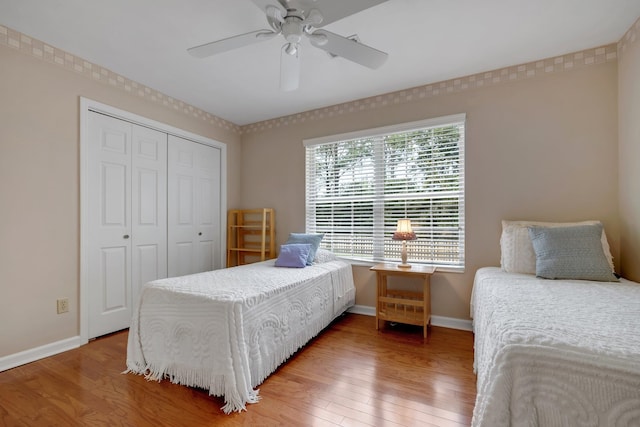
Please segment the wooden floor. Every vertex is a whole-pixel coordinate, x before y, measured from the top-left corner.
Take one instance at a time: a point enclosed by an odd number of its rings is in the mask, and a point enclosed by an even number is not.
[[[375,331],[375,317],[347,314],[338,319],[266,380],[260,387],[261,402],[248,405],[246,412],[225,415],[220,409],[223,404],[222,398],[208,396],[206,391],[172,384],[168,381],[148,382],[142,376],[122,373],[125,369],[127,330],[97,339],[80,348],[0,373],[0,425],[8,426],[337,426],[469,426],[476,394],[475,377],[472,371],[473,343],[471,332],[432,327],[429,343],[423,343],[421,329],[403,325],[389,326],[380,331]]]

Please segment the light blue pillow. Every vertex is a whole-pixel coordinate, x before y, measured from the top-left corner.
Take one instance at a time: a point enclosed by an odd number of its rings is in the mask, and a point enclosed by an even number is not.
[[[311,244],[286,244],[281,246],[279,255],[275,262],[275,267],[305,268],[306,264],[311,248]]]
[[[311,247],[306,264],[308,265],[312,265],[315,259],[317,250],[318,250],[321,241],[324,236],[324,233],[315,234],[299,233],[290,233],[289,238],[285,244],[310,244]]]
[[[536,256],[536,276],[549,279],[568,279],[602,281],[618,281],[607,260],[604,253],[601,240],[603,228],[601,224],[565,227],[528,227],[528,231]]]

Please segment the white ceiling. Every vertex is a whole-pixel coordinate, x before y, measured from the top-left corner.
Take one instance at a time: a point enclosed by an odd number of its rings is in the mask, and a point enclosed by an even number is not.
[[[45,42],[236,124],[243,125],[335,104],[568,53],[617,42],[640,16],[640,0],[392,0],[325,26],[327,30],[345,36],[358,34],[361,42],[388,53],[390,58],[379,70],[371,70],[341,58],[331,58],[323,51],[303,42],[300,88],[292,92],[280,92],[279,87],[279,62],[282,39],[278,38],[204,59],[197,59],[187,53],[186,48],[235,35],[269,27],[262,11],[249,0],[0,0],[0,24]]]

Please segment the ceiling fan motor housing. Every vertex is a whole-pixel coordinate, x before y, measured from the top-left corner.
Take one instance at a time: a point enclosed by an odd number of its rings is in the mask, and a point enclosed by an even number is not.
[[[302,40],[303,30],[303,19],[297,16],[288,15],[285,19],[281,27],[282,33],[286,40],[290,43],[297,44]]]

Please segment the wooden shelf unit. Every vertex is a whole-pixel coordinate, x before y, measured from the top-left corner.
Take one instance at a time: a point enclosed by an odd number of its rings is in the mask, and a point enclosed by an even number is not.
[[[259,209],[229,210],[227,220],[227,267],[231,267],[241,265],[267,260],[275,257],[275,214],[273,209],[269,208],[262,208]]]
[[[380,323],[387,321],[422,326],[424,339],[428,338],[428,326],[430,325],[431,317],[430,278],[435,271],[433,266],[414,265],[410,268],[401,268],[394,264],[383,264],[374,265],[370,270],[376,273],[377,292],[376,315],[376,329],[380,329]],[[402,276],[422,279],[423,292],[415,292],[387,288],[387,276]]]

